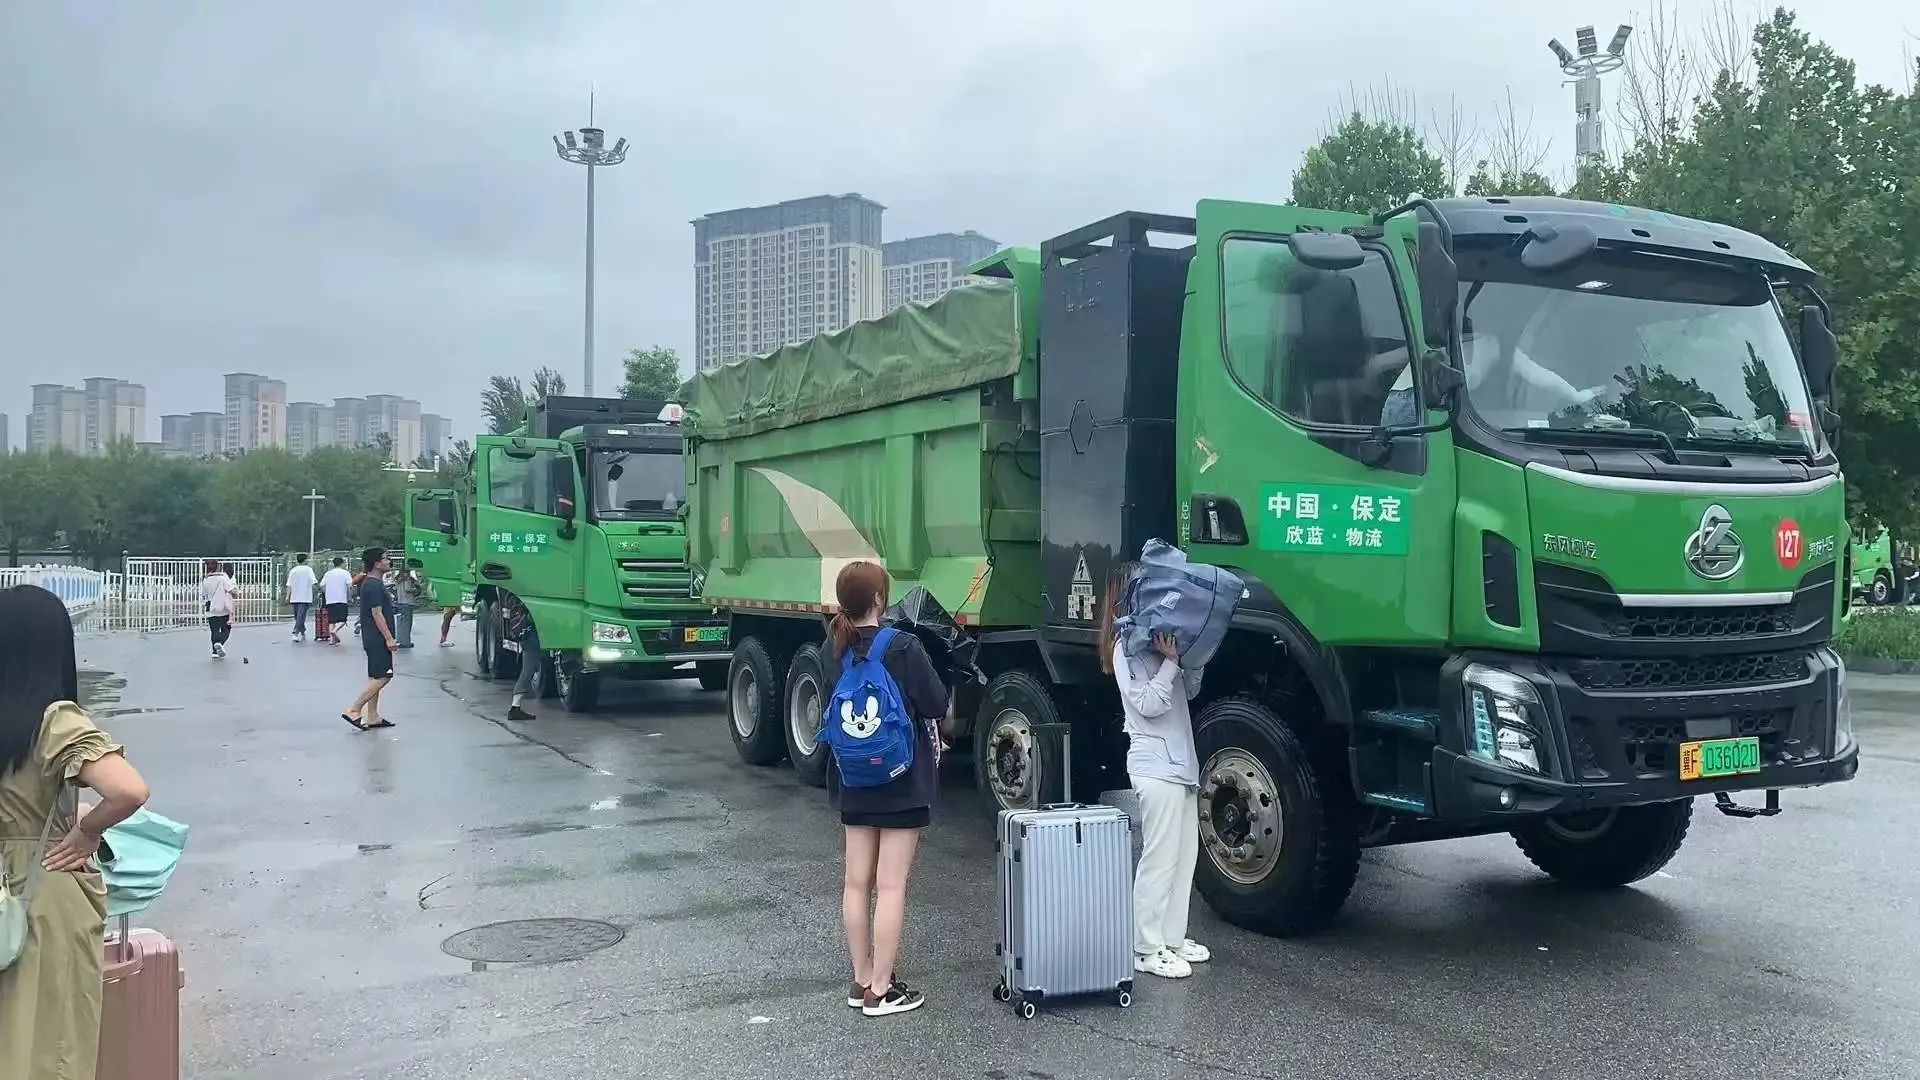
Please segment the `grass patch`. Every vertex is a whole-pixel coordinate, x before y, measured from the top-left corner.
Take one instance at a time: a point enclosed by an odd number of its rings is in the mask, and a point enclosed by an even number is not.
[[[1920,661],[1920,608],[1906,607],[1902,608],[1870,608],[1857,610],[1835,642],[1835,646],[1846,659],[1875,659]]]

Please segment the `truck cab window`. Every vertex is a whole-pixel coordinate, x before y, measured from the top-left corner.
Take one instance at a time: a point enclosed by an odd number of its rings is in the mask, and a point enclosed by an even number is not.
[[[526,457],[511,456],[504,448],[494,447],[489,450],[489,481],[488,504],[496,508],[516,510],[555,517],[566,516],[562,507],[573,503],[575,496],[571,463],[564,454],[543,450]]]
[[[1361,266],[1345,271],[1324,271],[1301,265],[1280,239],[1228,238],[1223,247],[1222,288],[1228,368],[1244,388],[1283,414],[1309,424],[1370,427],[1380,424],[1391,391],[1401,380],[1411,387],[1407,330],[1389,269],[1382,253],[1369,249]]]

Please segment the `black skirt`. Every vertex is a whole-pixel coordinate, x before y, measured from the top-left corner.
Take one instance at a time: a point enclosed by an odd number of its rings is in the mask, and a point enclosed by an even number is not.
[[[841,812],[842,826],[884,829],[923,829],[929,827],[931,822],[931,808],[924,806],[905,810],[890,812]]]

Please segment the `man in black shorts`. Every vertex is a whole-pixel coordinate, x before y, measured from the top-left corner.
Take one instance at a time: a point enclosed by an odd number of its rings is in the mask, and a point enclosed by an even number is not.
[[[364,576],[359,593],[361,623],[359,636],[367,659],[368,685],[341,717],[361,731],[394,726],[391,722],[380,717],[378,696],[393,676],[393,655],[398,646],[395,636],[395,601],[383,578],[390,564],[384,548],[367,548],[363,555]]]

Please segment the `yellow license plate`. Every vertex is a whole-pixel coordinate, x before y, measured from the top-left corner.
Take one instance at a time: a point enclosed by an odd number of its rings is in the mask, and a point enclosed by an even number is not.
[[[1755,737],[1738,738],[1687,742],[1680,745],[1679,776],[1682,781],[1697,780],[1761,772],[1759,739]]]
[[[684,628],[684,643],[689,644],[695,644],[725,641],[727,628],[723,626],[714,627],[690,627]]]

